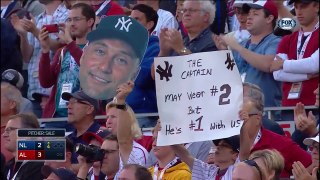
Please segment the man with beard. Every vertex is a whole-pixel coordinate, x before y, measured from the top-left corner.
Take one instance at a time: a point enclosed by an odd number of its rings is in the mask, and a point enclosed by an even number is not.
[[[65,26],[62,31],[59,38],[67,44],[58,50],[55,54],[53,61],[50,66],[50,61],[48,41],[49,41],[48,34],[48,30],[42,27],[39,37],[42,52],[39,69],[40,77],[39,77],[41,85],[46,88],[53,86],[49,99],[49,101],[45,107],[43,114],[43,118],[56,117],[67,117],[67,110],[66,101],[62,100],[61,94],[65,92],[72,93],[79,90],[80,86],[80,83],[78,78],[80,62],[80,58],[82,54],[82,50],[85,46],[87,34],[90,32],[94,24],[95,18],[95,14],[91,6],[84,3],[77,3],[70,10]],[[58,127],[54,121],[50,123],[46,123],[46,127]],[[65,124],[58,123],[65,126]]]

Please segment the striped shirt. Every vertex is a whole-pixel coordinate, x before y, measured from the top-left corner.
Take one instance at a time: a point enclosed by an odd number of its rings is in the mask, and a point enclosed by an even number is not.
[[[213,164],[208,164],[200,160],[196,159],[195,158],[194,164],[192,170],[192,180],[205,180],[212,179],[214,180],[218,174],[219,169],[220,168]],[[232,180],[232,173],[234,168],[234,164],[235,164],[241,161],[239,160],[241,159],[237,158],[236,162],[228,167],[228,168],[226,172],[222,177],[221,180]]]
[[[29,83],[28,96],[27,94],[28,99],[33,100],[32,95],[33,93],[48,92],[52,90],[50,89],[51,88],[47,89],[41,87],[39,80],[39,65],[41,53],[41,48],[40,43],[36,37],[31,33],[28,33],[28,41],[31,46],[33,46],[33,52],[30,60],[28,66],[28,85]],[[62,2],[57,8],[53,14],[54,15],[47,15],[46,12],[42,13],[35,18],[35,22],[37,29],[41,29],[43,25],[65,23],[65,22],[68,17],[68,10],[64,5]],[[57,37],[58,33],[50,33],[49,35],[51,39],[57,39]],[[50,51],[51,56],[51,60],[53,56],[54,55],[52,51]]]
[[[138,164],[145,167],[146,165],[146,161],[148,157],[148,153],[146,149],[138,143],[134,141],[133,142],[133,148],[129,156],[129,158],[126,164]],[[117,180],[120,173],[124,166],[124,164],[120,155],[120,163],[119,170],[115,176],[115,178],[113,179]]]

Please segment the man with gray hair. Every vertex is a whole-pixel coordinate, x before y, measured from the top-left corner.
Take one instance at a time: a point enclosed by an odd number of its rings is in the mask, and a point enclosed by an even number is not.
[[[211,37],[211,33],[209,27],[209,25],[213,22],[215,14],[215,7],[211,1],[203,1],[187,0],[183,3],[182,16],[182,22],[188,33],[188,35],[183,39],[179,31],[172,29],[162,29],[159,35],[160,43],[160,51],[159,56],[172,56],[183,55],[200,52],[214,51],[218,49],[216,47]]]
[[[258,101],[263,104],[264,104],[264,95],[262,91],[257,85],[250,83],[245,82],[244,84],[243,82],[243,97],[249,97]],[[267,129],[273,132],[281,135],[285,135],[284,131],[283,130],[278,123],[270,119],[265,115],[264,115],[262,119],[262,126]]]
[[[3,82],[2,80],[1,85],[1,134],[5,133],[5,128],[9,119],[10,116],[15,115],[19,113],[20,105],[22,98],[22,96],[19,90],[8,82]],[[3,136],[1,136],[1,153],[3,153],[7,162],[9,160],[13,157],[12,153],[5,149]]]
[[[23,88],[24,80],[24,79],[22,75],[17,71],[13,69],[8,69],[2,73],[2,81],[8,82],[10,84],[14,87],[21,92],[22,86]],[[21,101],[19,104],[19,113],[29,112],[33,112],[33,107],[31,102],[29,99],[22,97]]]

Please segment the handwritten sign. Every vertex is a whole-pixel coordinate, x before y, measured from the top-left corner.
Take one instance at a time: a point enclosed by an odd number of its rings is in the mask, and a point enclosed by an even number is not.
[[[196,53],[184,56],[168,57],[159,57],[155,59],[155,74],[158,109],[162,128],[158,135],[157,145],[161,146],[218,139],[224,138],[239,134],[242,123],[239,119],[238,114],[242,104],[243,96],[243,91],[241,79],[236,65],[230,51],[217,51],[213,52]]]

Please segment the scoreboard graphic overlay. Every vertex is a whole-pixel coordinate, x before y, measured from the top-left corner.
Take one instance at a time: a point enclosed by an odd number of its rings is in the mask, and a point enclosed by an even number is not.
[[[65,135],[65,129],[19,129],[17,133],[18,134],[17,147],[16,161],[21,161],[25,160],[34,161],[65,161],[66,144]]]

